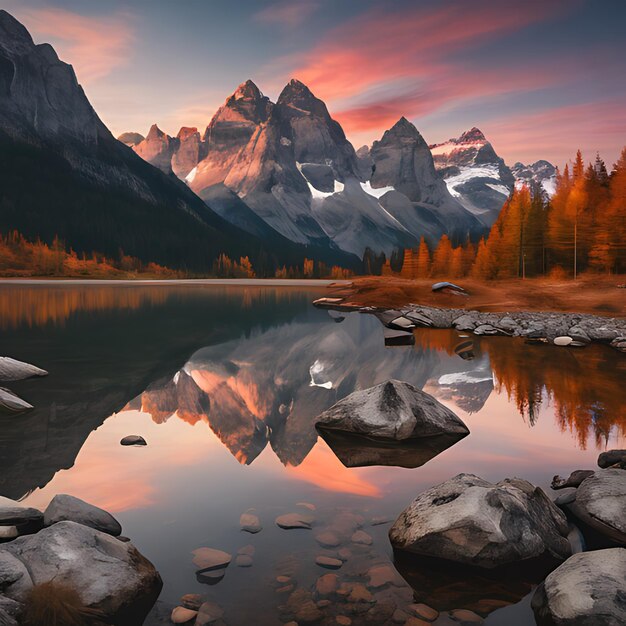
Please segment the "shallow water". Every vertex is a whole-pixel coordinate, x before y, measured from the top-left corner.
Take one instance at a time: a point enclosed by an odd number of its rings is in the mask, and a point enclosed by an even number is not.
[[[37,407],[28,414],[0,418],[0,494],[43,508],[56,493],[71,493],[114,513],[133,542],[155,564],[165,581],[160,600],[173,606],[183,593],[203,593],[223,606],[228,624],[279,624],[290,619],[284,606],[290,594],[275,578],[290,575],[294,589],[310,590],[325,570],[315,564],[316,556],[348,548],[351,554],[337,574],[343,579],[368,583],[368,568],[394,559],[387,537],[389,524],[371,525],[378,518],[393,520],[419,492],[463,471],[494,481],[516,475],[548,489],[552,476],[595,465],[599,450],[624,446],[626,425],[625,360],[610,349],[595,345],[581,350],[529,345],[507,338],[467,338],[454,331],[417,331],[415,346],[385,348],[380,323],[373,317],[354,313],[334,318],[309,304],[324,291],[316,287],[161,285],[4,285],[0,286],[2,353],[48,369],[50,376],[6,385]],[[413,470],[391,466],[345,467],[353,451],[331,448],[312,427],[316,415],[352,391],[394,378],[406,381],[426,390],[455,411],[472,434]],[[487,615],[487,624],[535,624],[527,600],[532,586],[499,580],[496,590],[481,582],[472,595],[471,581],[439,579],[423,569],[413,578],[415,598],[439,609],[470,608]],[[197,581],[191,551],[204,545],[233,553],[249,543],[255,547],[252,568],[228,567],[220,583],[210,586]],[[393,585],[371,590],[381,607],[405,606],[414,592],[399,579]],[[313,530],[281,530],[273,520],[292,511],[314,516]],[[252,507],[264,527],[257,535],[240,531],[239,516]],[[314,537],[330,526],[342,545],[324,550]],[[121,448],[121,437],[139,433],[149,442],[146,448]],[[351,543],[351,533],[359,526],[374,539],[371,546]],[[349,604],[335,601],[324,614],[343,612]]]

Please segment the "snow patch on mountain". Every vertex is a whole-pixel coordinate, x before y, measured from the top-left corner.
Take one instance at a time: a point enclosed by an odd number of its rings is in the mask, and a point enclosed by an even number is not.
[[[387,193],[391,191],[395,191],[395,188],[392,186],[386,186],[378,188],[372,188],[370,180],[365,182],[361,182],[361,187],[365,193],[378,199]]]

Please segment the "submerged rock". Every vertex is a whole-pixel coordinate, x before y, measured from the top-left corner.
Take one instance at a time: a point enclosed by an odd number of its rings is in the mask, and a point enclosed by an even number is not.
[[[531,605],[539,625],[562,626],[620,626],[626,623],[626,603],[624,595],[626,587],[626,549],[614,548],[575,554],[546,577],[545,581],[538,586],[532,598]]]
[[[50,581],[76,589],[86,607],[101,610],[114,624],[129,625],[141,624],[155,602],[162,587],[162,581],[154,566],[130,543],[124,543],[104,533],[75,522],[63,521],[32,535],[19,538],[0,547],[0,558],[13,557],[26,568],[31,583],[36,585]],[[18,600],[23,596],[14,584],[3,591],[8,596]]]
[[[123,446],[146,446],[147,444],[146,440],[142,436],[136,435],[131,435],[123,437],[120,443]]]
[[[562,505],[564,509],[572,515],[585,526],[614,544],[626,546],[626,476],[623,469],[613,468],[595,472],[581,483],[575,493],[575,499]]]
[[[301,513],[292,513],[286,514],[277,517],[275,521],[280,528],[287,529],[311,529],[314,518],[312,515]]]
[[[468,435],[469,431],[463,422],[451,411],[431,396],[408,384],[394,379],[365,390],[354,392],[317,417],[316,425],[320,428],[397,441],[446,434]]]
[[[258,533],[262,530],[262,526],[260,521],[257,515],[248,510],[240,516],[240,524],[241,530],[254,534]]]
[[[171,616],[171,622],[175,624],[187,624],[198,615],[198,610],[193,610],[182,606],[178,606],[173,609]]]
[[[50,526],[61,521],[73,521],[106,533],[115,536],[119,536],[122,531],[121,525],[111,514],[102,509],[73,496],[65,494],[59,494],[54,497],[44,512],[44,526]]]
[[[394,547],[414,554],[457,562],[477,567],[490,569],[522,561],[545,559],[554,562],[564,561],[572,552],[567,540],[568,528],[564,515],[550,500],[542,490],[521,479],[506,479],[494,485],[474,475],[461,474],[420,494],[399,517],[389,531],[390,540]]]
[[[44,376],[48,375],[48,372],[33,365],[8,357],[0,357],[0,381],[15,381],[37,376]]]

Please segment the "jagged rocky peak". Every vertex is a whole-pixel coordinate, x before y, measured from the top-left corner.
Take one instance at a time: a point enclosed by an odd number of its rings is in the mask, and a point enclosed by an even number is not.
[[[276,117],[285,140],[292,142],[295,159],[301,163],[312,163],[329,165],[332,169],[336,180],[343,181],[348,178],[361,178],[358,159],[352,145],[347,139],[343,130],[339,123],[332,119],[324,102],[315,96],[307,86],[297,79],[292,79],[283,89],[276,103]]]
[[[195,135],[199,136],[197,127],[181,127],[177,135],[177,137],[181,142],[186,141]]]
[[[146,138],[139,133],[135,132],[126,132],[119,135],[117,139],[121,142],[130,147],[134,146],[142,142]]]
[[[473,128],[465,132],[456,140],[450,140],[459,143],[475,143],[482,142],[486,141],[486,137],[482,131],[476,127]]]
[[[24,52],[35,45],[30,34],[26,28],[10,14],[6,11],[0,8],[0,47],[5,48],[11,48],[18,52]]]
[[[228,97],[225,102],[216,113],[206,129],[204,139],[207,140],[213,129],[221,123],[242,122],[256,125],[267,121],[273,106],[270,100],[264,95],[253,81],[249,79],[238,86],[231,96]]]
[[[519,187],[525,184],[528,185],[535,183],[540,185],[548,196],[552,196],[555,192],[556,188],[556,167],[548,161],[542,159],[528,165],[518,162],[510,168],[515,179],[515,186]]]
[[[415,142],[421,146],[427,147],[427,144],[418,130],[415,125],[410,122],[406,117],[402,116],[390,129],[385,132],[381,141],[382,142],[393,140],[395,138],[399,138],[408,139]]]
[[[167,174],[172,173],[172,158],[179,145],[179,139],[171,137],[161,130],[155,122],[151,127],[145,139],[139,143],[133,146],[133,150],[144,159]]]
[[[172,157],[171,164],[174,174],[182,179],[186,179],[206,155],[206,146],[201,137],[196,127],[181,127],[177,135],[178,146]]]

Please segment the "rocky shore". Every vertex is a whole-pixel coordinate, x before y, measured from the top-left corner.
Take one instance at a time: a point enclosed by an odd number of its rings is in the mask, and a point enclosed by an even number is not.
[[[355,311],[375,315],[391,333],[385,337],[400,343],[403,338],[408,340],[414,328],[421,327],[443,329],[455,329],[461,332],[469,332],[481,336],[501,336],[520,337],[532,343],[546,343],[564,347],[579,348],[594,342],[605,344],[621,352],[626,352],[626,318],[604,317],[590,314],[555,312],[485,312],[460,308],[447,308],[412,304],[398,309],[389,309],[360,305],[340,297],[323,297],[314,301],[314,306],[339,311]]]

